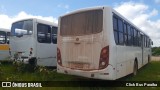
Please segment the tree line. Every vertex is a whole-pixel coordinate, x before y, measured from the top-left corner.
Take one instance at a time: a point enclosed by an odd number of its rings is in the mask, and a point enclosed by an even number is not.
[[[160,47],[152,47],[152,55],[155,56],[160,56]]]

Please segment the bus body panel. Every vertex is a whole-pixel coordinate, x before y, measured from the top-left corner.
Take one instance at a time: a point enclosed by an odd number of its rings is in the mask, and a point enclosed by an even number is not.
[[[35,41],[33,37],[31,36],[25,36],[18,38],[15,36],[11,38],[10,39],[10,44],[11,52],[12,60],[14,58],[15,59],[19,59],[20,61],[25,59],[29,59],[30,52],[30,48],[33,48],[33,56],[32,54],[33,58],[35,55],[34,51],[35,45],[34,41]],[[29,62],[27,61],[26,61],[24,62]]]
[[[56,62],[57,64],[56,59],[56,50],[57,52],[56,48],[57,50],[57,45],[55,44],[50,43],[52,44],[44,44],[38,43],[36,40],[37,44],[36,42],[37,46],[36,44],[36,49],[37,55],[36,53],[37,61],[37,65],[44,66],[57,66],[57,65]]]
[[[9,58],[9,45],[7,44],[1,44],[0,47],[0,60],[4,60]]]
[[[57,48],[57,44],[53,44],[51,41],[51,43],[47,43],[43,44],[45,43],[39,43],[36,39],[35,43],[36,41],[36,51],[37,65],[44,66],[57,66],[56,57]],[[35,32],[35,37],[37,40],[37,26],[38,24],[42,24],[50,26],[50,27],[55,26],[57,26],[50,23],[45,22],[45,24],[43,21],[37,20],[35,22],[35,27],[34,27],[36,31]]]
[[[81,76],[90,78],[99,79],[106,80],[104,79],[111,80],[115,80],[115,77],[112,75],[114,75],[114,71],[115,71],[112,66],[113,65],[109,65],[107,68],[100,70],[94,70],[90,71],[80,70],[75,69],[67,68],[60,66],[57,64],[57,71],[58,73],[62,73],[66,74],[73,75]]]
[[[99,67],[99,63],[101,48],[102,50],[103,46],[101,43],[103,42],[103,30],[102,32],[94,34],[84,34],[76,36],[72,35],[73,36],[64,36],[64,39],[63,36],[58,39],[62,43],[59,43],[61,53],[62,57],[62,60],[63,66],[70,68],[83,69],[81,70],[86,69],[91,70],[98,69]],[[83,15],[79,16],[76,14],[72,15],[67,17],[75,19],[75,17],[83,18],[79,21],[79,20],[77,21],[82,23],[83,21],[84,16]],[[79,25],[76,23],[78,22],[74,21],[76,24],[74,25]],[[103,8],[100,9],[103,10]]]
[[[37,44],[37,50],[36,48],[37,52],[36,50],[37,54],[37,65],[44,66],[57,66],[56,62],[57,64],[56,59],[56,49],[57,45],[49,45]],[[42,48],[43,47],[45,48]],[[47,52],[49,53],[46,53]]]
[[[117,62],[117,79],[121,77],[125,76],[132,73],[133,72],[134,62],[137,57],[139,68],[142,66],[141,63],[142,65],[141,61],[142,55],[141,51],[142,52],[140,47],[128,47],[120,46],[116,46],[117,50],[117,51],[114,52],[117,53],[116,62],[117,60],[116,64]]]
[[[103,36],[104,40],[103,44],[105,44],[102,46],[108,45],[109,47],[109,65],[112,65],[113,69],[111,69],[112,75],[113,80],[114,80],[118,77],[116,77],[117,73],[117,66],[116,62],[117,64],[116,58],[117,60],[116,56],[117,58],[117,52],[116,54],[117,49],[115,43],[114,37],[113,34],[114,34],[112,30],[113,30],[112,18],[113,12],[112,14],[112,9],[109,7],[106,8],[105,6],[104,9],[105,7],[104,12],[104,24],[106,25],[103,25],[104,28],[103,33],[104,31],[104,38]],[[108,80],[108,78],[104,78],[107,80]],[[110,69],[106,69],[109,70],[110,70]]]
[[[9,58],[9,35],[10,31],[8,29],[0,28],[0,60],[8,60]]]
[[[89,69],[98,69],[99,61],[100,52],[101,48],[101,42],[98,42],[103,40],[97,40],[97,38],[100,38],[96,36],[102,36],[100,35],[95,36],[97,35],[90,35],[86,36],[82,36],[81,38],[81,36],[69,38],[61,39],[63,40],[61,52],[62,52],[62,58],[64,61],[62,62],[65,67],[76,68],[82,69],[81,66],[76,66],[76,64],[78,65],[83,64],[84,66],[84,68]],[[76,39],[79,38],[79,40],[77,43]]]

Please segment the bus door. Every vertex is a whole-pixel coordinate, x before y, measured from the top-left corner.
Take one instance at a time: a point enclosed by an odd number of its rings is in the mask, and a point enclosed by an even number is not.
[[[37,50],[37,55],[38,61],[37,59],[37,64],[41,66],[55,66],[56,64],[54,58],[57,58],[53,55],[54,53],[55,51],[56,53],[56,47],[53,46],[51,39],[51,26],[49,25],[42,24],[38,23],[37,26],[37,42],[38,40],[36,47],[37,47],[36,52]]]

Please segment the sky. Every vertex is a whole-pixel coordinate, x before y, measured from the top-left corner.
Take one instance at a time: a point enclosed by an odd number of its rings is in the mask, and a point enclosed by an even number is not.
[[[132,22],[143,31],[150,36],[153,41],[154,45],[152,46],[160,46],[160,0],[1,0],[0,3],[0,28],[4,28],[9,29],[11,28],[12,21],[13,23],[14,21],[26,18],[30,18],[32,17],[42,19],[53,22],[58,23],[58,17],[68,13],[74,11],[78,9],[90,7],[101,6],[109,6],[116,10],[117,11],[125,17]]]

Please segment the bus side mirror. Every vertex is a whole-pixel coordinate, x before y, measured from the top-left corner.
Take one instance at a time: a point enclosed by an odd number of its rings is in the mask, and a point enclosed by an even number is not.
[[[153,45],[153,40],[151,44]]]

